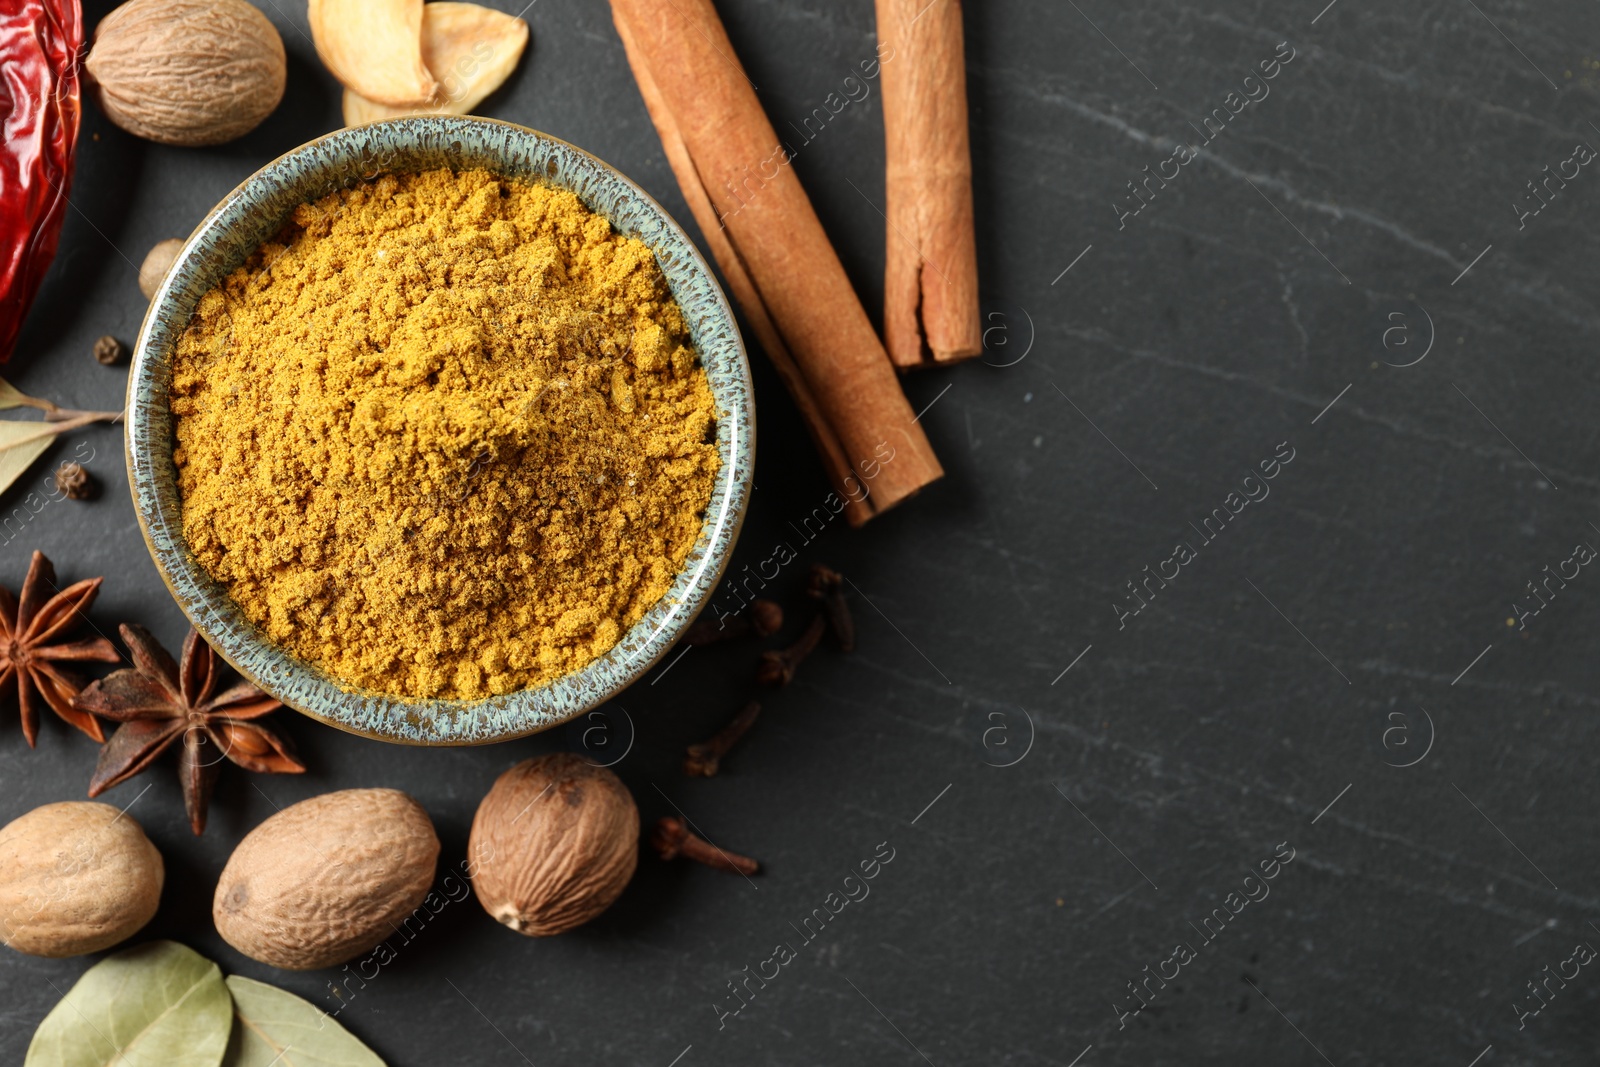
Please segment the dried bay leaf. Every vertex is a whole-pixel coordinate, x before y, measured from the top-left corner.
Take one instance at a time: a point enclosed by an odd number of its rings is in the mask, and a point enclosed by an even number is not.
[[[0,421],[0,494],[9,489],[50,446],[55,438],[55,429],[50,424],[18,421]]]
[[[89,969],[41,1023],[28,1050],[25,1067],[211,1067],[220,1067],[233,1021],[232,1002],[218,966],[189,949],[172,941],[155,941],[116,953]]]
[[[56,407],[51,402],[28,396],[4,379],[0,377],[0,410],[27,406],[49,411]]]
[[[232,974],[225,982],[233,997],[236,1019],[223,1067],[385,1067],[384,1062],[331,1016],[306,1000],[270,985]]]
[[[121,418],[117,412],[60,412],[61,421],[45,422],[6,420],[0,422],[0,493],[4,493],[47,449],[56,436],[99,422]],[[37,404],[31,398],[25,398],[31,407]]]
[[[0,410],[27,405],[29,398],[4,379],[0,377]]]

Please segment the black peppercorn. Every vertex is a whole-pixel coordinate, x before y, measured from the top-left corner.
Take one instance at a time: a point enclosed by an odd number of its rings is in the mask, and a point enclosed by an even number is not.
[[[64,462],[55,473],[55,483],[58,490],[69,499],[78,500],[87,500],[93,495],[95,487],[92,477],[82,465],[75,462]]]
[[[103,365],[110,366],[124,362],[129,357],[129,350],[127,346],[113,336],[107,335],[96,340],[93,349],[93,354],[97,361]]]

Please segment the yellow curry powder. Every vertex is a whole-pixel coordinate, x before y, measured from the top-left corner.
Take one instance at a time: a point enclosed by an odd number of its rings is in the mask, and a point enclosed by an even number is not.
[[[468,698],[511,692],[574,671],[605,652],[665,593],[697,539],[717,469],[713,399],[682,316],[648,247],[621,235],[567,191],[499,180],[484,172],[436,171],[381,179],[297,208],[291,224],[202,300],[176,351],[172,395],[184,535],[200,562],[274,642],[352,686],[406,696]]]

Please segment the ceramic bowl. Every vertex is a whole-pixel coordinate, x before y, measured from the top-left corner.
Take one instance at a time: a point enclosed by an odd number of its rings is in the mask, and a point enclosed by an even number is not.
[[[559,139],[514,124],[477,118],[419,116],[337,131],[289,152],[245,180],[210,213],[189,238],[151,304],[138,339],[130,375],[127,460],[135,509],[152,556],[169,589],[197,630],[245,677],[291,707],[341,729],[379,739],[422,745],[462,745],[503,740],[550,728],[597,708],[640,677],[673,646],[713,592],[730,556],[748,504],[754,459],[754,405],[747,358],[728,303],[704,260],[675,221],[637,185],[599,159]],[[483,168],[502,177],[543,182],[571,191],[619,230],[651,247],[688,322],[718,409],[717,445],[722,463],[698,540],[667,594],[609,652],[578,671],[538,687],[475,701],[415,700],[351,689],[323,671],[285,653],[249,622],[222,586],[205,573],[185,544],[180,517],[169,394],[174,348],[200,298],[275,233],[297,205],[379,175],[442,168]]]

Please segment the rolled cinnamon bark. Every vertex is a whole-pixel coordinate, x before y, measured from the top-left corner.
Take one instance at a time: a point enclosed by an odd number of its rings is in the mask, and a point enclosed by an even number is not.
[[[961,5],[960,0],[876,0],[879,46],[889,46],[881,70],[886,147],[887,240],[884,331],[887,348],[895,365],[903,369],[978,355],[982,348]]]
[[[858,526],[942,476],[943,472],[900,387],[894,369],[804,191],[789,165],[790,155],[773,130],[709,0],[612,0],[613,15],[641,92],[686,199],[738,303],[801,410],[850,523]]]

